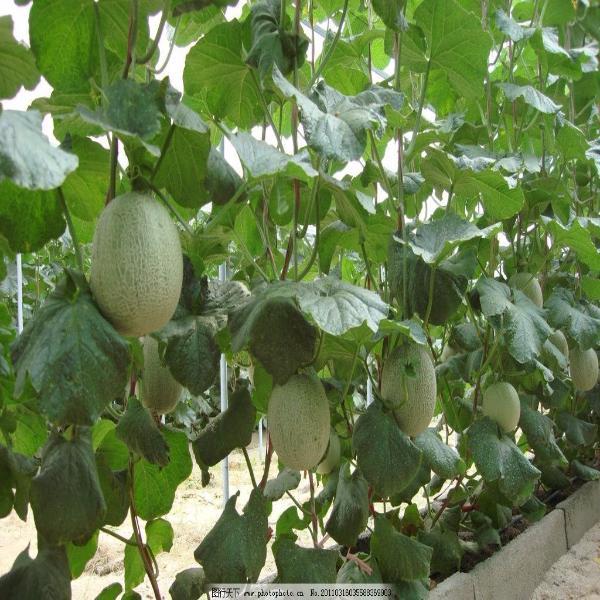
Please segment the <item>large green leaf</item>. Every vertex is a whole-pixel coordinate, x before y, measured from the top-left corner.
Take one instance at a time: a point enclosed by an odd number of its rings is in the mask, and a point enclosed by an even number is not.
[[[35,65],[34,57],[28,48],[16,41],[13,36],[13,21],[10,15],[0,17],[0,98],[12,98],[22,86],[28,89],[33,89],[39,81],[39,74]]]
[[[31,482],[30,499],[37,530],[47,542],[54,544],[62,544],[70,541],[85,542],[103,522],[106,506],[102,493],[91,443],[91,430],[87,428],[80,428],[73,440],[67,440],[59,434],[53,434],[43,451],[41,469]]]
[[[227,118],[240,127],[247,127],[259,121],[262,117],[261,103],[258,89],[251,67],[246,64],[242,53],[244,37],[242,26],[236,19],[213,27],[188,53],[183,77],[186,94],[196,97],[206,104],[209,113],[220,119]]]
[[[403,13],[403,11],[405,4],[405,0],[394,1],[384,0],[373,0],[372,4],[373,9],[387,27],[398,32],[406,30],[407,23]]]
[[[229,407],[209,422],[209,423],[201,432],[192,445],[196,460],[202,469],[215,465],[228,455],[234,448],[244,448],[250,443],[256,419],[256,411],[251,401],[249,391],[244,388],[240,388],[229,398]]]
[[[232,496],[227,502],[219,519],[194,552],[194,557],[202,566],[209,583],[237,583],[256,582],[265,563],[267,552],[268,523],[267,519],[269,511],[268,502],[259,489],[253,489],[241,516],[235,508],[239,492]]]
[[[338,543],[349,547],[356,545],[357,538],[365,530],[369,515],[368,483],[357,468],[351,475],[349,462],[345,462],[340,469],[335,498],[330,515],[325,528],[326,532]]]
[[[563,225],[559,220],[543,218],[547,230],[552,235],[554,247],[561,248],[567,246],[574,250],[580,261],[589,267],[594,270],[600,270],[600,255],[592,239],[590,231],[583,220],[576,219],[567,225]]]
[[[178,485],[190,476],[192,469],[192,462],[189,450],[189,442],[185,433],[165,428],[163,434],[169,448],[170,463],[164,468],[152,464],[143,459],[135,463],[134,484],[134,496],[137,510],[142,519],[151,520],[168,513],[172,507]]]
[[[199,600],[204,591],[205,583],[205,577],[204,570],[200,567],[186,569],[176,574],[175,578],[169,590],[172,600]]]
[[[422,453],[400,429],[391,416],[382,412],[376,404],[371,404],[364,415],[360,416],[356,423],[353,434],[352,443],[357,455],[357,462],[359,468],[376,493],[383,497],[387,497],[400,492],[405,488],[409,486],[418,473],[422,458]],[[389,465],[395,465],[392,470]]]
[[[505,334],[509,352],[519,363],[528,363],[534,361],[539,355],[545,341],[552,331],[544,318],[544,311],[540,309],[524,294],[519,290],[512,290],[513,295],[511,300],[511,289],[506,285],[490,278],[483,278],[478,281],[477,286],[483,312],[490,320],[494,327]]]
[[[337,552],[333,550],[326,550],[318,548],[304,548],[297,545],[290,539],[282,536],[276,540],[273,546],[273,553],[277,569],[277,582],[293,584],[300,583],[336,583],[336,568]]]
[[[598,427],[596,424],[580,419],[566,411],[560,411],[556,416],[556,423],[561,430],[565,432],[566,438],[570,443],[576,446],[587,446],[593,444],[597,439]]]
[[[491,36],[482,30],[481,20],[455,0],[425,0],[415,11],[416,24],[423,30],[429,49],[429,58],[432,70],[438,70],[445,74],[449,82],[459,94],[469,99],[481,97],[484,91],[483,81],[487,73],[488,56],[492,43]]]
[[[497,27],[514,42],[519,42],[532,36],[535,32],[535,28],[522,26],[508,15],[501,9],[497,9],[495,17]]]
[[[66,550],[72,578],[75,579],[82,575],[87,564],[96,553],[98,546],[98,531],[96,531],[84,545],[76,545],[70,542],[66,545]]]
[[[415,539],[402,534],[395,530],[391,522],[383,515],[376,515],[375,520],[375,528],[371,540],[371,553],[376,559],[385,582],[411,581],[429,577],[429,573],[432,554],[432,547],[421,543]]]
[[[18,186],[7,179],[0,182],[0,233],[5,237],[14,252],[30,252],[39,250],[50,240],[58,238],[63,234],[66,225],[57,194],[52,191],[31,191]]]
[[[76,155],[68,153],[61,149],[51,146],[47,138],[42,132],[42,117],[38,111],[21,111],[5,110],[0,113],[0,182],[5,178],[10,179],[19,186],[33,190],[49,190],[61,185],[69,173],[75,170],[78,165],[78,159]]]
[[[577,301],[571,291],[564,288],[556,288],[546,302],[546,306],[548,310],[548,319],[551,325],[566,332],[579,346],[583,350],[596,346],[600,337],[600,320],[589,309],[591,305],[584,301]]]
[[[9,512],[14,507],[15,511],[22,520],[26,520],[28,509],[31,480],[38,470],[38,461],[0,445],[0,485],[10,497],[10,506],[3,513]]]
[[[560,448],[557,444],[554,433],[554,424],[550,418],[533,408],[531,408],[527,402],[522,400],[519,424],[523,432],[527,437],[528,443],[533,450],[537,460],[546,464],[554,464],[560,466],[565,466],[569,463]]]
[[[275,478],[267,481],[263,491],[266,498],[273,501],[278,500],[283,497],[286,492],[297,488],[300,483],[301,477],[300,472],[284,467]]]
[[[561,107],[544,94],[530,85],[520,86],[510,83],[500,83],[499,86],[502,89],[508,100],[513,101],[520,97],[524,100],[525,103],[543,113],[548,114],[552,114],[558,112]]]
[[[486,481],[497,483],[502,494],[517,504],[527,499],[533,491],[535,482],[540,478],[540,471],[532,465],[510,438],[500,433],[497,423],[486,417],[476,421],[469,429],[467,437],[468,446],[478,470]]]
[[[78,2],[71,0],[38,0],[33,4],[29,17],[29,34],[32,50],[35,56],[38,69],[52,87],[61,92],[86,92],[90,87],[90,79],[98,75],[98,47],[94,19],[94,0],[82,0]]]
[[[35,559],[31,559],[28,552],[28,547],[17,556],[10,571],[0,578],[0,597],[10,599],[35,600],[50,597],[54,600],[71,600],[71,577],[68,561],[64,547],[50,546],[39,551]]]
[[[431,573],[439,573],[447,576],[459,571],[462,558],[464,551],[462,547],[458,536],[456,532],[442,529],[439,525],[428,531],[420,531],[418,535],[418,540],[425,545],[430,546],[433,550],[431,561]]]
[[[38,393],[40,409],[53,421],[59,424],[91,425],[95,422],[109,402],[122,396],[127,380],[129,356],[127,343],[100,314],[92,299],[91,292],[80,276],[68,273],[13,345],[12,356],[17,375],[15,392],[21,395],[29,379]]]
[[[436,474],[445,479],[451,479],[461,474],[464,474],[466,470],[466,465],[454,448],[452,448],[443,442],[437,432],[432,428],[428,428],[416,437],[414,441],[415,445],[422,451],[424,460]]]

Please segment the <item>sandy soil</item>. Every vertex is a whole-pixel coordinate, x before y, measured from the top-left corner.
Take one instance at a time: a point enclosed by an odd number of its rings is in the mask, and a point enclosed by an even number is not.
[[[192,553],[220,516],[223,505],[221,464],[211,468],[212,477],[208,486],[202,489],[200,471],[195,464],[192,476],[178,488],[172,511],[164,517],[172,524],[174,531],[174,542],[171,552],[161,554],[157,557],[160,573],[158,582],[164,598],[169,598],[168,590],[177,572],[190,567],[198,567]],[[72,582],[73,600],[93,600],[104,587],[116,581],[123,585],[123,558],[124,546],[119,540],[100,532],[98,550],[80,577]],[[14,513],[0,521],[0,574],[7,572],[18,554],[30,543],[30,556],[36,556],[36,533],[31,510],[27,522],[23,523]],[[240,450],[230,454],[229,465],[230,494],[241,491],[236,506],[240,512],[248,498],[252,488],[243,455]],[[269,525],[274,529],[279,515],[293,503],[285,497],[273,504],[273,510],[269,518]],[[248,449],[255,474],[259,478],[263,470],[263,462],[258,452],[256,438]],[[297,499],[302,502],[309,497],[308,479],[303,479],[294,494]],[[272,554],[269,550],[261,577],[276,572]],[[136,588],[143,598],[154,599],[151,588],[147,580]],[[121,527],[113,529],[128,539],[132,533],[128,519]],[[310,538],[307,532],[301,532],[300,541],[303,545],[310,545]],[[272,478],[277,474],[277,464],[275,456],[270,471]]]
[[[537,587],[531,600],[600,600],[600,523],[597,524],[587,532],[580,542],[571,548],[569,552],[559,559],[546,574],[544,581]]]

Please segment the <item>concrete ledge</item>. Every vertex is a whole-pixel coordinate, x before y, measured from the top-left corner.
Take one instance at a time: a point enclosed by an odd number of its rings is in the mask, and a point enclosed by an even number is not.
[[[446,579],[433,589],[428,596],[429,600],[475,600],[475,592],[474,581],[471,573],[457,573]]]
[[[478,565],[471,571],[475,588],[475,599],[480,600],[528,600],[548,569],[567,551],[564,512],[555,510],[530,527],[491,557]]]
[[[586,532],[600,520],[600,481],[591,481],[584,485],[567,499],[559,503],[556,508],[564,512],[567,544],[569,549],[578,542]]]

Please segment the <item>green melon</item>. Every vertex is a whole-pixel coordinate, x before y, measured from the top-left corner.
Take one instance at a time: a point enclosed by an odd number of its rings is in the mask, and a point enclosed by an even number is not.
[[[558,348],[565,357],[569,357],[569,350],[568,343],[564,334],[560,330],[556,330],[548,338],[551,343],[557,348]]]
[[[498,382],[487,387],[483,394],[482,410],[484,414],[497,422],[504,432],[508,432],[513,430],[517,427],[520,416],[520,402],[518,394],[515,388],[509,382]]]
[[[182,389],[182,385],[173,378],[168,368],[161,363],[158,351],[158,342],[150,336],[146,336],[143,343],[144,365],[142,380],[142,402],[147,408],[160,414],[165,414],[171,412],[175,407],[181,395]]]
[[[332,429],[330,433],[329,444],[326,455],[317,467],[316,472],[323,475],[331,472],[339,465],[341,456],[341,447],[339,437]]]
[[[511,276],[509,280],[509,285],[514,288],[518,289],[524,293],[534,304],[540,308],[543,306],[543,295],[541,287],[537,278],[530,273],[522,272],[520,273],[516,273]]]
[[[330,435],[330,417],[328,401],[322,384],[318,379],[314,379],[304,374],[292,376],[284,385],[275,385],[269,401],[267,417],[271,440],[274,449],[282,463],[289,468],[301,471],[311,469],[317,465],[327,449]]]
[[[596,384],[599,374],[599,368],[598,357],[594,349],[580,350],[577,346],[569,352],[570,370],[570,374],[576,389],[583,392],[591,390]]]
[[[416,344],[398,347],[391,353],[384,365],[381,380],[381,392],[384,403],[393,410],[401,429],[408,435],[414,437],[426,429],[429,425],[434,414],[437,390],[435,370],[430,356],[424,347]]]
[[[181,291],[183,271],[183,260],[178,231],[164,206],[147,194],[132,192],[114,198],[102,212],[94,234],[90,280],[91,289],[102,313],[122,335],[141,336],[159,329],[169,321],[175,311]]]

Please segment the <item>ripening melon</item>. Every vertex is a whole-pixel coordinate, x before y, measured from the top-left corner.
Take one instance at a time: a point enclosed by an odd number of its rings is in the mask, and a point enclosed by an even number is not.
[[[408,435],[414,437],[426,429],[429,425],[434,414],[437,390],[435,370],[432,359],[424,347],[415,344],[398,347],[392,352],[384,364],[381,380],[381,392],[383,401],[388,407],[392,408],[401,429]]]
[[[568,343],[564,334],[560,330],[556,330],[548,338],[551,343],[557,348],[558,348],[565,357],[569,357],[569,350]]]
[[[513,430],[517,427],[520,416],[520,402],[518,394],[515,388],[509,382],[498,382],[487,387],[483,394],[482,410],[484,414],[497,422],[504,432],[508,432]]]
[[[331,472],[339,465],[341,456],[341,447],[339,437],[332,429],[330,433],[329,444],[326,455],[317,467],[316,472],[323,475]]]
[[[142,403],[150,410],[154,411],[159,414],[166,414],[172,411],[175,407],[181,395],[182,389],[182,385],[173,378],[168,368],[161,363],[158,348],[158,341],[149,336],[145,336],[143,345],[144,365],[142,380]]]
[[[509,278],[509,285],[514,288],[518,289],[524,293],[534,304],[540,308],[543,306],[543,295],[541,287],[537,278],[530,273],[523,272],[519,273],[516,273]]]
[[[599,374],[599,367],[598,358],[594,349],[581,350],[577,347],[571,349],[569,354],[570,368],[570,374],[576,389],[583,392],[591,390],[596,384]]]
[[[275,385],[269,400],[267,419],[271,439],[274,449],[282,463],[289,468],[301,471],[311,469],[317,465],[327,449],[330,435],[330,419],[329,404],[322,384],[318,379],[314,379],[304,374],[292,376],[284,385]]]
[[[183,272],[183,260],[178,231],[164,206],[149,195],[131,191],[115,198],[104,208],[97,225],[93,240],[90,286],[102,313],[121,334],[129,336],[142,336],[159,329],[169,321],[175,311],[181,291]]]

